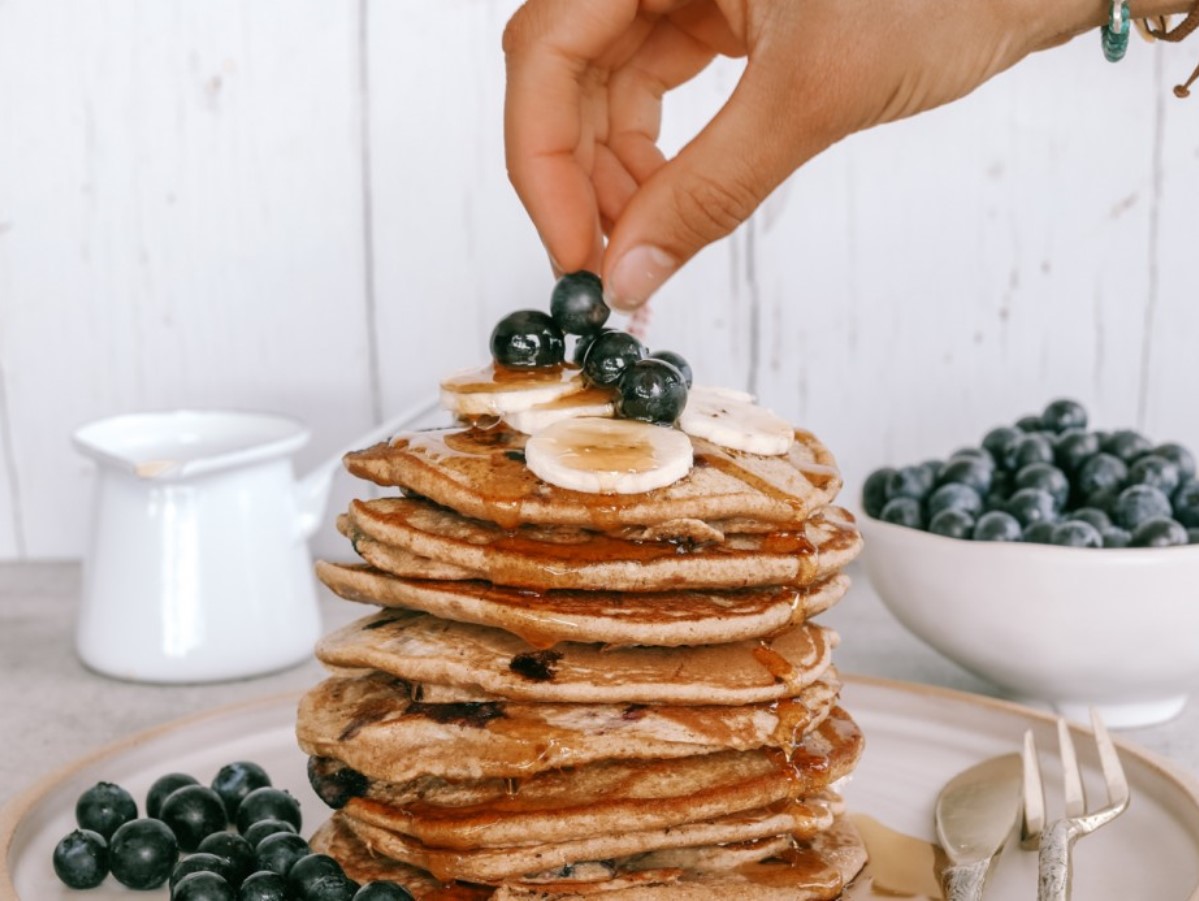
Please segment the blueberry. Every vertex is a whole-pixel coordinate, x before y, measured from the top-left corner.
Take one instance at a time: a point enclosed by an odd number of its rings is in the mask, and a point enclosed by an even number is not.
[[[93,830],[77,829],[59,841],[53,852],[52,861],[55,873],[64,884],[73,889],[89,889],[97,886],[106,878],[109,869],[108,858],[108,846],[103,836]]]
[[[604,300],[602,282],[598,276],[588,271],[579,271],[562,276],[555,285],[551,294],[550,306],[551,316],[563,333],[578,335],[593,334],[602,328],[610,315],[610,311]]]
[[[265,837],[281,832],[286,832],[294,834],[298,831],[291,823],[274,818],[267,818],[253,823],[246,829],[242,831],[242,835],[252,847],[256,847]]]
[[[1014,477],[1012,472],[1005,470],[997,470],[993,476],[991,489],[984,498],[984,510],[1003,509],[1012,492]]]
[[[1139,484],[1148,485],[1159,488],[1168,496],[1173,495],[1180,485],[1182,480],[1180,470],[1176,464],[1162,457],[1149,453],[1138,458],[1130,467],[1127,481],[1129,485]]]
[[[646,357],[646,349],[637,338],[625,332],[619,331],[607,331],[600,334],[588,347],[583,363],[583,379],[592,385],[605,386],[615,386],[626,368],[632,364]]]
[[[1097,509],[1111,517],[1115,509],[1116,503],[1122,490],[1121,486],[1117,485],[1110,488],[1094,492],[1085,498],[1084,503],[1086,507]]]
[[[401,886],[391,882],[371,882],[363,885],[353,897],[353,901],[413,901],[413,895]]]
[[[1154,449],[1153,453],[1174,463],[1178,468],[1184,481],[1194,479],[1196,474],[1196,460],[1193,454],[1185,447],[1176,443],[1165,443]]]
[[[1199,527],[1199,481],[1190,481],[1183,484],[1175,493],[1173,499],[1174,518],[1186,527],[1191,528]]]
[[[80,828],[97,833],[108,840],[119,827],[137,817],[137,806],[131,795],[124,789],[114,784],[106,782],[100,782],[86,791],[78,798],[75,809],[76,820]]]
[[[911,498],[919,501],[923,500],[933,487],[934,480],[928,469],[922,466],[905,466],[893,472],[887,481],[887,495],[888,501],[903,497]]]
[[[987,450],[1000,468],[1009,469],[1015,468],[1015,455],[1017,444],[1024,434],[1020,429],[1006,426],[1000,426],[989,431],[982,440],[982,447]]]
[[[935,490],[930,496],[926,505],[931,527],[931,519],[941,512],[952,509],[961,511],[973,518],[981,514],[983,510],[983,501],[978,491],[966,484],[952,482],[943,485]]]
[[[1103,541],[1100,531],[1087,522],[1079,520],[1069,520],[1053,524],[1050,539],[1051,544],[1074,547],[1098,548],[1103,546]]]
[[[681,372],[671,364],[661,360],[643,359],[635,362],[625,368],[619,379],[615,407],[617,417],[665,425],[673,425],[682,413],[686,403],[688,391]]]
[[[191,874],[199,872],[210,872],[218,875],[226,882],[232,884],[234,880],[234,871],[231,863],[227,859],[208,852],[193,853],[180,859],[173,869],[169,882],[172,893],[180,881]]]
[[[298,860],[312,853],[306,841],[298,834],[282,832],[265,837],[255,849],[255,871],[271,871],[283,876],[287,876],[291,868]]]
[[[331,857],[321,854],[310,854],[296,862],[287,877],[289,887],[300,901],[351,901],[354,892],[339,863]]]
[[[171,901],[237,901],[237,895],[228,882],[215,872],[193,872],[182,879],[175,885],[171,895]]]
[[[1041,431],[1043,427],[1040,416],[1034,414],[1030,414],[1020,418],[1015,424],[1016,428],[1025,433],[1033,433]]]
[[[1036,488],[1023,488],[1016,491],[1007,502],[1006,511],[1016,519],[1022,528],[1026,528],[1034,523],[1044,521],[1055,521],[1057,517],[1057,505],[1052,495],[1044,489]]]
[[[929,459],[917,465],[917,468],[921,470],[923,483],[928,486],[927,491],[931,492],[933,488],[937,483],[936,480],[939,473],[944,465],[943,461],[935,459]]]
[[[946,462],[938,474],[937,483],[940,486],[957,483],[962,484],[974,489],[982,497],[990,491],[994,466],[979,459],[968,457],[960,457]]]
[[[963,447],[954,452],[948,459],[950,461],[961,459],[973,459],[981,462],[991,469],[996,468],[996,461],[989,451],[983,448],[977,447]]]
[[[226,860],[230,866],[230,874],[227,878],[231,885],[236,887],[253,871],[254,861],[254,848],[245,837],[231,832],[216,832],[205,838],[200,844],[197,850],[203,853],[213,854]]]
[[[299,802],[286,791],[269,787],[264,787],[255,790],[244,798],[239,808],[237,819],[238,830],[244,834],[252,824],[265,819],[278,819],[289,822],[298,832],[302,825],[302,820]]]
[[[1071,429],[1085,429],[1087,422],[1087,414],[1085,408],[1076,401],[1068,399],[1060,399],[1052,402],[1047,406],[1040,417],[1041,427],[1046,430],[1059,433]]]
[[[1111,520],[1107,513],[1100,509],[1092,507],[1081,507],[1067,514],[1066,519],[1071,520],[1087,522],[1101,533],[1112,526]]]
[[[1052,543],[1053,530],[1056,524],[1048,521],[1038,521],[1029,526],[1023,531],[1022,540],[1027,543],[1044,544],[1048,544]]]
[[[490,339],[490,347],[493,358],[498,365],[513,368],[530,368],[554,366],[563,363],[565,352],[564,337],[561,330],[549,315],[536,310],[523,310],[506,315],[493,329]]]
[[[367,791],[368,781],[363,774],[332,758],[318,757],[309,757],[307,768],[308,779],[313,790],[322,801],[333,809],[341,809],[351,798],[362,796]]]
[[[971,538],[975,524],[975,517],[964,510],[955,508],[948,508],[940,511],[931,518],[928,529],[929,532],[947,537],[967,540]]]
[[[1169,518],[1173,514],[1169,498],[1160,489],[1145,485],[1134,485],[1123,490],[1117,498],[1112,518],[1117,525],[1133,533],[1141,524],[1151,519],[1162,517]]]
[[[1041,434],[1026,434],[1017,442],[1013,459],[1014,464],[1012,468],[1018,470],[1033,463],[1053,463],[1055,459],[1053,445],[1049,438]]]
[[[179,773],[170,773],[159,778],[152,785],[148,793],[146,801],[146,813],[148,817],[159,818],[163,801],[176,790],[187,785],[194,785],[199,784],[195,778],[187,774]]]
[[[271,781],[265,770],[258,764],[248,761],[239,761],[222,766],[212,781],[211,787],[220,797],[224,803],[229,820],[234,822],[240,801],[253,790],[271,785]]]
[[[1131,534],[1127,531],[1115,526],[1101,531],[1104,548],[1123,548],[1128,547],[1131,541]]]
[[[1144,520],[1133,530],[1130,546],[1135,547],[1165,547],[1187,545],[1189,536],[1186,529],[1176,521],[1165,515]]]
[[[219,831],[224,830],[228,822],[225,805],[220,796],[210,788],[198,785],[187,785],[178,789],[164,800],[160,813],[160,819],[169,826],[176,836],[180,849],[186,852],[194,851],[205,837]]]
[[[676,367],[683,376],[686,387],[690,389],[693,383],[693,374],[692,369],[687,360],[679,354],[672,351],[667,350],[665,351],[657,351],[650,354],[650,358],[664,361]]]
[[[1011,515],[1002,511],[990,511],[979,518],[974,528],[973,539],[977,541],[1021,541],[1021,524]]]
[[[1152,445],[1144,436],[1132,430],[1119,430],[1109,434],[1101,444],[1101,450],[1117,457],[1127,464],[1131,463],[1140,456],[1151,451]]]
[[[1188,540],[1188,544],[1195,545],[1199,544],[1199,528],[1195,527],[1187,528]]]
[[[1098,492],[1122,487],[1128,474],[1127,466],[1119,457],[1102,452],[1092,456],[1084,462],[1077,474],[1075,481],[1076,490],[1080,497],[1088,498]]]
[[[1053,498],[1058,509],[1062,509],[1066,505],[1070,491],[1070,484],[1064,473],[1055,466],[1045,463],[1034,463],[1020,469],[1016,474],[1015,483],[1016,489],[1037,488],[1047,491]]]
[[[920,501],[913,498],[900,496],[892,499],[885,505],[879,518],[884,521],[909,528],[920,529],[924,528],[924,521]]]
[[[122,884],[132,889],[145,890],[157,888],[167,881],[179,856],[178,844],[175,835],[165,823],[157,819],[146,818],[129,821],[116,830],[112,838],[109,849],[109,861],[112,874]]]
[[[1077,473],[1085,461],[1099,452],[1099,439],[1097,434],[1084,431],[1080,429],[1070,429],[1060,434],[1054,444],[1055,461],[1058,467],[1070,474]]]
[[[289,891],[286,878],[276,873],[267,871],[260,871],[249,876],[241,885],[237,901],[291,901],[292,896]]]
[[[620,330],[604,328],[593,334],[583,335],[578,337],[575,343],[572,358],[574,363],[581,367],[583,364],[587,353],[593,341],[602,334],[618,332]]]
[[[862,501],[865,512],[873,518],[878,518],[888,499],[888,482],[895,470],[889,467],[885,467],[872,472],[867,478],[863,487]]]

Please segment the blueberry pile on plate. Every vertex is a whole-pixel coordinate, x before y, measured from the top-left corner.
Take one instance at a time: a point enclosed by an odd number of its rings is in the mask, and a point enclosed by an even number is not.
[[[1087,548],[1167,547],[1199,543],[1199,489],[1195,455],[1178,443],[1155,444],[1134,430],[1089,431],[1086,409],[1074,400],[1062,399],[1051,402],[1040,415],[1024,416],[1013,425],[995,427],[984,436],[979,446],[964,447],[946,458],[898,468],[883,468],[871,473],[863,488],[863,507],[870,517],[948,537],[986,541],[1017,541]]]
[[[273,787],[263,768],[247,760],[224,765],[207,787],[188,774],[168,773],[154,782],[145,801],[146,817],[139,817],[136,800],[121,786],[102,781],[82,794],[75,805],[78,828],[62,839],[53,851],[52,864],[59,879],[73,890],[98,887],[110,874],[128,888],[148,891],[168,884],[172,901],[411,901],[411,894],[395,883],[377,882],[361,886],[347,877],[336,859],[313,852],[298,833],[302,822],[299,802],[287,792]]]
[[[582,271],[564,275],[555,285],[550,299],[550,314],[535,310],[521,310],[506,315],[493,329],[490,340],[491,355],[498,366],[516,370],[555,367],[565,364],[568,336],[574,337],[573,363],[581,368],[584,381],[590,386],[614,391],[617,417],[673,426],[682,413],[692,381],[692,370],[683,357],[671,351],[650,352],[633,334],[604,327],[611,313],[603,298],[602,281],[592,272]]]

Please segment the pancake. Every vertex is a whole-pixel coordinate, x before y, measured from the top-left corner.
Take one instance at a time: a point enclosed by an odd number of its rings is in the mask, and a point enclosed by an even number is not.
[[[329,666],[347,669],[375,669],[415,684],[456,686],[504,699],[566,703],[658,703],[717,705],[767,702],[796,695],[828,670],[837,633],[810,622],[790,628],[770,638],[682,648],[631,647],[611,648],[599,644],[561,643],[551,650],[538,649],[503,630],[445,620],[415,611],[389,610],[360,619],[320,639],[315,652],[318,659]]]
[[[787,455],[759,456],[724,448],[701,439],[692,438],[695,463],[689,475],[670,486],[636,495],[596,495],[555,487],[539,480],[523,463],[524,435],[499,427],[491,429],[457,428],[410,433],[344,457],[345,466],[353,475],[387,486],[399,486],[473,518],[495,522],[509,529],[524,523],[567,525],[612,532],[626,526],[650,526],[674,520],[692,519],[707,522],[737,518],[774,523],[792,523],[827,505],[842,487],[833,456],[811,433],[800,431]]]
[[[814,796],[851,771],[862,751],[862,737],[845,712],[837,710],[787,752],[770,749],[746,752],[727,751],[672,760],[607,760],[567,770],[549,770],[516,782],[501,779],[455,782],[427,778],[406,783],[371,782],[364,796],[350,799],[344,809],[356,818],[443,848],[498,847],[531,843],[552,843],[610,832],[663,828],[727,816],[745,810],[789,803]]]
[[[516,777],[608,759],[664,759],[685,757],[728,749],[747,750],[769,746],[789,750],[808,731],[823,722],[835,702],[839,684],[831,678],[812,683],[799,697],[769,704],[726,707],[679,707],[631,705],[535,704],[505,701],[435,704],[410,699],[409,686],[381,674],[329,678],[303,695],[297,715],[297,738],[302,749],[310,755],[338,760],[371,777],[404,782],[427,774],[452,779]]]
[[[819,805],[795,804],[780,810],[764,808],[668,828],[632,831],[628,828],[585,838],[555,843],[496,848],[479,848],[447,850],[426,845],[411,838],[362,821],[345,811],[340,814],[346,825],[370,847],[389,857],[426,870],[441,880],[455,879],[486,883],[521,880],[524,876],[590,861],[604,861],[658,850],[740,842],[796,832],[806,837],[816,834],[818,824],[828,827],[832,816]]]
[[[500,586],[479,580],[459,581],[401,578],[367,566],[317,562],[316,571],[323,583],[343,599],[382,606],[420,610],[441,618],[499,628],[518,635],[535,648],[547,648],[564,641],[669,647],[723,643],[764,637],[819,614],[839,601],[849,587],[849,578],[838,574],[808,586],[747,589],[732,591],[694,591],[634,592],[557,590],[537,591]]]
[[[355,549],[373,566],[390,572],[389,547],[475,572],[492,583],[537,589],[574,589],[636,591],[720,588],[732,589],[768,585],[807,585],[829,577],[853,560],[861,549],[861,539],[849,513],[832,507],[783,532],[727,536],[723,543],[691,547],[671,542],[637,542],[603,535],[573,531],[559,536],[543,527],[527,527],[514,533],[489,523],[464,518],[444,508],[411,498],[389,498],[372,501],[352,501],[349,514]]]
[[[640,901],[817,901],[829,901],[838,897],[865,865],[867,855],[861,838],[850,820],[840,817],[831,828],[810,839],[799,841],[776,859],[739,865],[729,870],[682,871],[673,879],[648,880],[639,885],[533,886],[504,885],[492,897],[492,901]]]

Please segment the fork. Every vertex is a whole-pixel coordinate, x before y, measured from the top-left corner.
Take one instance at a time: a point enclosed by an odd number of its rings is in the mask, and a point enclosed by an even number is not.
[[[1058,744],[1062,764],[1065,802],[1064,816],[1045,827],[1045,800],[1035,741],[1031,729],[1025,733],[1023,754],[1024,776],[1024,808],[1021,845],[1028,850],[1038,848],[1038,901],[1069,901],[1071,894],[1072,868],[1071,852],[1075,841],[1112,821],[1128,807],[1129,788],[1114,745],[1096,710],[1091,709],[1091,721],[1107,792],[1107,805],[1087,813],[1087,802],[1069,729],[1063,717],[1057,719]]]

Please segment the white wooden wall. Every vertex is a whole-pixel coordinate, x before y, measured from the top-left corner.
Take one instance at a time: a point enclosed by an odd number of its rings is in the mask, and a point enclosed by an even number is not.
[[[0,4],[0,559],[79,556],[88,530],[90,467],[69,449],[68,434],[82,422],[123,411],[202,405],[273,409],[302,417],[316,433],[299,466],[314,464],[383,416],[432,393],[440,373],[484,359],[490,325],[510,308],[545,305],[552,284],[543,252],[506,180],[501,149],[503,72],[498,40],[514,0],[3,0]],[[942,454],[1060,394],[1079,397],[1105,425],[1132,425],[1199,446],[1199,262],[1199,99],[1176,101],[1168,89],[1189,70],[1199,45],[1159,48],[1137,43],[1123,64],[1110,66],[1089,36],[1024,63],[954,106],[849,139],[800,171],[737,235],[701,255],[655,299],[651,343],[688,355],[703,381],[751,387],[769,404],[824,436],[854,484],[874,465]],[[725,97],[740,69],[717,65],[670,100],[665,141],[675,148]],[[355,490],[342,480],[336,504]],[[326,533],[317,549],[340,546]]]

